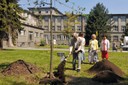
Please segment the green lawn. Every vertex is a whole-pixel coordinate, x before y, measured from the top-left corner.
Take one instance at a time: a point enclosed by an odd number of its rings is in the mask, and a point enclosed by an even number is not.
[[[42,69],[42,73],[31,75],[39,78],[39,79],[46,75],[44,74],[49,71],[50,52],[51,51],[27,50],[0,50],[0,70],[1,72],[3,67],[4,69],[8,64],[17,60],[21,59],[27,62],[34,64]],[[91,78],[95,75],[91,75],[86,72],[86,70],[90,68],[93,65],[87,64],[82,64],[82,67],[81,72],[77,73],[76,71],[71,70],[72,66],[71,61],[72,61],[72,57],[69,57],[67,60],[66,67],[65,76],[66,74],[66,79],[69,83],[68,85],[100,85],[104,85],[104,84],[92,81],[91,82]],[[115,64],[119,67],[125,72],[125,75],[124,78],[127,79],[120,84],[108,84],[111,85],[128,85],[128,52],[111,52],[109,53],[110,57],[109,60]],[[29,79],[24,78],[24,76],[13,77],[13,76],[6,77],[4,76],[0,73],[0,85],[38,85],[38,83],[37,81],[29,82]],[[54,51],[53,56],[53,71],[57,67],[60,62],[60,58],[57,56],[57,52],[60,52],[58,51]],[[65,52],[66,56],[68,54],[66,50]],[[101,60],[100,56],[100,52],[99,55],[99,59]],[[87,61],[88,63],[87,59],[88,60],[86,56],[86,63]],[[89,54],[85,53],[87,57],[87,55]],[[106,83],[105,85],[107,85]]]

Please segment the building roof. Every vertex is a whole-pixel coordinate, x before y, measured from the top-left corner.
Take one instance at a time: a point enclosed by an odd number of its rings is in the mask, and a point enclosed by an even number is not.
[[[30,25],[23,23],[22,24],[22,25],[34,28],[42,30],[46,30],[43,28],[39,27]]]
[[[50,9],[50,7],[35,7],[37,8],[33,7],[27,8],[30,10],[39,9],[37,10],[44,9]],[[53,7],[52,8],[52,9],[63,15],[64,14],[57,9],[58,8]]]

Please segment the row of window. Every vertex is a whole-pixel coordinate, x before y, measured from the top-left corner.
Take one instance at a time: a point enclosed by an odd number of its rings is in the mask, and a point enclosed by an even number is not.
[[[61,17],[55,17],[57,18],[53,17],[52,20],[54,23],[56,18],[57,22],[61,22],[61,20],[66,21],[67,21],[67,20],[66,16],[65,18]],[[44,17],[44,21],[47,22],[49,21],[50,17]],[[79,22],[81,22],[81,17],[78,17],[77,20]]]
[[[113,31],[119,31],[119,27],[117,26],[113,26]],[[126,26],[121,26],[121,31],[123,31],[124,32],[126,28]]]
[[[53,35],[53,39],[58,40],[67,40],[68,38],[68,37],[61,34],[57,35]],[[50,35],[44,35],[44,38],[50,40]]]
[[[43,37],[43,33],[35,32],[31,31],[30,30],[28,34],[31,35],[35,34],[34,35],[34,37]],[[20,33],[21,36],[25,36],[26,35],[26,31],[25,30],[21,30]]]
[[[57,26],[57,27],[56,29],[54,25],[52,28],[53,31],[62,31],[62,27],[61,26]],[[75,26],[70,27],[73,29],[71,30],[81,31],[82,30],[81,26],[77,26],[76,30],[75,27]],[[49,29],[49,27],[48,26],[44,26],[44,28],[47,32]],[[64,28],[67,28],[67,26],[64,26]]]
[[[121,22],[126,22],[126,16],[120,16]],[[113,16],[113,20],[116,22],[118,22],[119,17],[117,16]]]

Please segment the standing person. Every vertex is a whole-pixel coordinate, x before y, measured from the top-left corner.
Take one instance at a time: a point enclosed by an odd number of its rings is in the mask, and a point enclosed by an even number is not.
[[[115,41],[114,40],[112,47],[113,52],[114,50],[117,51],[117,45]]]
[[[72,36],[72,37],[69,49],[69,55],[73,54],[72,55],[73,59],[72,60],[72,65],[74,71],[76,68],[77,53],[75,51],[75,46],[77,41],[78,35],[77,33],[73,33]]]
[[[76,48],[75,52],[77,53],[78,57],[78,63],[77,68],[77,72],[79,72],[81,68],[81,64],[82,62],[85,58],[84,54],[85,52],[85,48],[84,50],[85,45],[85,41],[84,34],[83,33],[79,33],[79,38],[78,36],[76,44],[75,48]]]
[[[103,38],[101,42],[100,47],[102,55],[102,61],[104,59],[108,59],[109,55],[108,57],[108,51],[110,47],[110,43],[109,40],[108,40],[106,35],[103,35]]]
[[[98,41],[96,39],[96,35],[94,34],[93,33],[91,37],[93,38],[89,41],[89,52],[88,50],[89,54],[88,59],[89,59],[89,63],[94,63],[99,61],[98,58],[98,53],[97,55],[98,47]]]

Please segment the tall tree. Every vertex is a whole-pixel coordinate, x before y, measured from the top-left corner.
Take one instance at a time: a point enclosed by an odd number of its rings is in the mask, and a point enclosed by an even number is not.
[[[21,19],[20,17],[21,9],[18,5],[18,3],[17,5],[18,0],[1,0],[0,3],[0,31],[3,32],[2,34],[1,33],[0,35],[0,39],[1,43],[0,44],[1,44],[4,37],[2,36],[4,35],[6,34],[6,36],[7,34],[7,38],[9,46],[14,46],[14,42],[16,37],[17,37],[18,30],[21,29],[21,24],[20,19]],[[1,45],[0,45],[1,47],[3,46]],[[6,33],[5,34],[4,34],[3,33]]]
[[[96,4],[96,5],[91,11],[87,18],[87,25],[85,31],[86,29],[86,38],[87,44],[88,44],[92,34],[96,34],[99,41],[101,40],[101,34],[106,33],[111,29],[111,20],[109,19],[108,10],[109,9],[106,9],[104,5],[101,3],[100,3]]]

